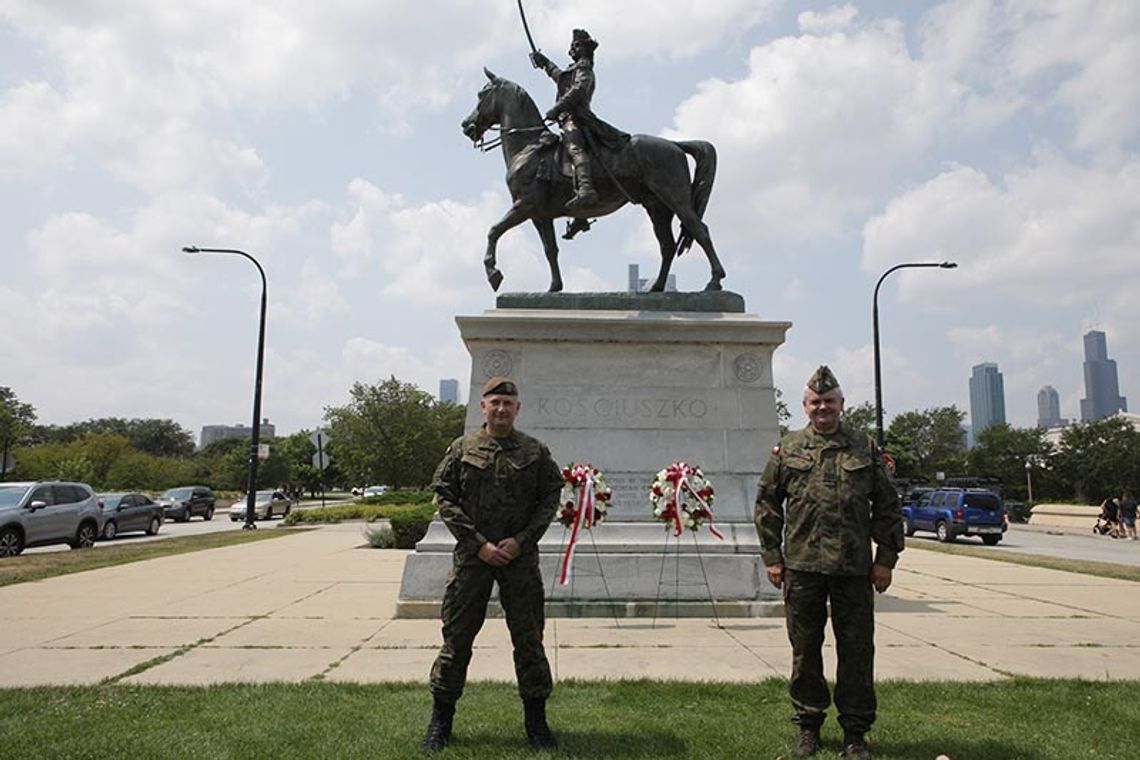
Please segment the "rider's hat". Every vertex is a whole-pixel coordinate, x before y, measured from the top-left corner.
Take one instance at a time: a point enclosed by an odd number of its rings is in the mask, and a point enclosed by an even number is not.
[[[598,47],[598,44],[585,29],[574,29],[572,35],[572,42],[576,42],[580,44],[591,53]]]

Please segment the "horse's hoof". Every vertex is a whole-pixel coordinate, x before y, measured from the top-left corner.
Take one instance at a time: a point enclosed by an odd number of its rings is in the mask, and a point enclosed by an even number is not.
[[[552,283],[547,292],[555,293],[562,292],[563,288],[562,283]]]
[[[710,281],[703,290],[708,291],[722,291],[722,286],[719,281]]]
[[[503,276],[499,270],[496,269],[489,273],[488,274],[488,280],[494,292],[497,292],[503,280]]]

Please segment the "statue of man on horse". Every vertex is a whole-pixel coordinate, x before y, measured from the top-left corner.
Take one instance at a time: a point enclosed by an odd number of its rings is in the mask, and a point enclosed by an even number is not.
[[[568,211],[588,210],[597,205],[599,199],[594,184],[590,158],[592,153],[597,160],[604,160],[600,154],[602,147],[611,151],[620,151],[630,139],[630,135],[612,126],[596,116],[591,109],[591,101],[596,85],[594,70],[594,54],[598,44],[585,29],[574,29],[568,54],[573,62],[566,70],[561,69],[542,53],[536,50],[529,55],[534,68],[541,68],[557,85],[556,102],[544,115],[547,120],[557,122],[561,130],[564,145],[572,163],[576,190],[575,195],[567,204]]]
[[[715,147],[705,140],[669,140],[652,135],[624,133],[597,117],[589,108],[595,87],[593,56],[598,45],[585,30],[575,29],[570,48],[571,66],[563,71],[536,49],[523,14],[522,19],[531,46],[533,66],[543,69],[557,84],[556,102],[543,116],[528,93],[517,84],[483,69],[489,82],[479,91],[475,109],[461,123],[462,132],[483,151],[501,145],[512,206],[488,232],[484,266],[489,283],[497,291],[503,279],[496,260],[497,240],[510,229],[529,220],[539,233],[551,275],[549,292],[563,290],[554,220],[563,216],[571,219],[566,238],[589,227],[588,218],[608,215],[630,202],[645,208],[660,248],[661,266],[650,290],[664,290],[673,259],[697,242],[707,257],[712,274],[704,290],[721,290],[725,273],[703,220],[718,166]],[[556,120],[563,133],[561,142],[571,168],[564,170],[557,139],[546,126],[546,120]],[[484,141],[483,136],[490,129],[498,130],[498,140]],[[679,236],[674,234],[673,219],[680,221]],[[695,163],[690,173],[689,159]]]

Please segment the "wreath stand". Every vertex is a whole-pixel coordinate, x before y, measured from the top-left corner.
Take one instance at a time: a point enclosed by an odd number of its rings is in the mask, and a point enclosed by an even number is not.
[[[665,545],[661,555],[661,563],[654,606],[653,625],[655,629],[662,600],[662,590],[666,585],[665,575],[670,543],[673,543],[674,567],[673,589],[674,593],[674,620],[680,620],[680,592],[682,585],[680,576],[681,536],[676,536],[666,525]],[[707,593],[710,603],[715,626],[719,629],[723,628],[717,612],[717,601],[713,594],[697,537],[696,530],[689,529],[685,531],[692,537],[694,551],[697,555],[704,587]],[[700,585],[689,583],[689,586]]]
[[[584,573],[585,577],[594,578],[600,578],[603,586],[607,605],[616,626],[622,628],[616,613],[616,605],[612,597],[601,560],[601,554],[598,550],[592,527],[587,529],[596,565],[596,570]],[[559,559],[553,575],[549,598],[553,599],[555,590],[558,584],[562,559],[565,554],[567,541],[572,529],[568,526],[564,526],[563,533],[558,555]],[[572,561],[568,574],[569,580],[569,595],[565,597],[567,617],[581,617],[570,613],[574,608],[573,602],[576,576],[581,572],[581,567],[575,567]],[[577,554],[572,560],[578,559]]]

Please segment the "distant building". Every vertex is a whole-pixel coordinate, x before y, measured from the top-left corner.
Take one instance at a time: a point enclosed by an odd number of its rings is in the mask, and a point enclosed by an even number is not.
[[[1061,427],[1068,424],[1068,420],[1060,417],[1060,400],[1058,392],[1049,384],[1040,389],[1037,395],[1037,403],[1038,411],[1037,426],[1045,430],[1055,427]]]
[[[639,264],[630,264],[628,268],[628,281],[627,292],[648,292],[651,285],[650,280],[639,278]],[[667,276],[665,292],[676,292],[676,282],[675,275],[671,274]]]
[[[252,438],[252,428],[241,424],[232,426],[220,425],[210,425],[201,427],[199,449],[204,448],[219,440],[234,438]],[[264,418],[260,427],[259,437],[265,439],[275,437],[275,426],[269,422],[269,418]]]
[[[455,404],[459,404],[459,384],[457,379],[441,379],[439,382],[439,392],[438,397],[440,402],[443,402]]]
[[[1003,378],[996,364],[987,362],[974,366],[969,382],[971,431],[975,443],[986,429],[996,424],[1004,424],[1006,421]]]
[[[1108,358],[1105,332],[1093,330],[1083,336],[1085,360],[1083,366],[1086,398],[1080,400],[1080,410],[1081,420],[1085,422],[1099,420],[1121,411],[1127,412],[1127,400],[1120,395],[1116,362]]]

